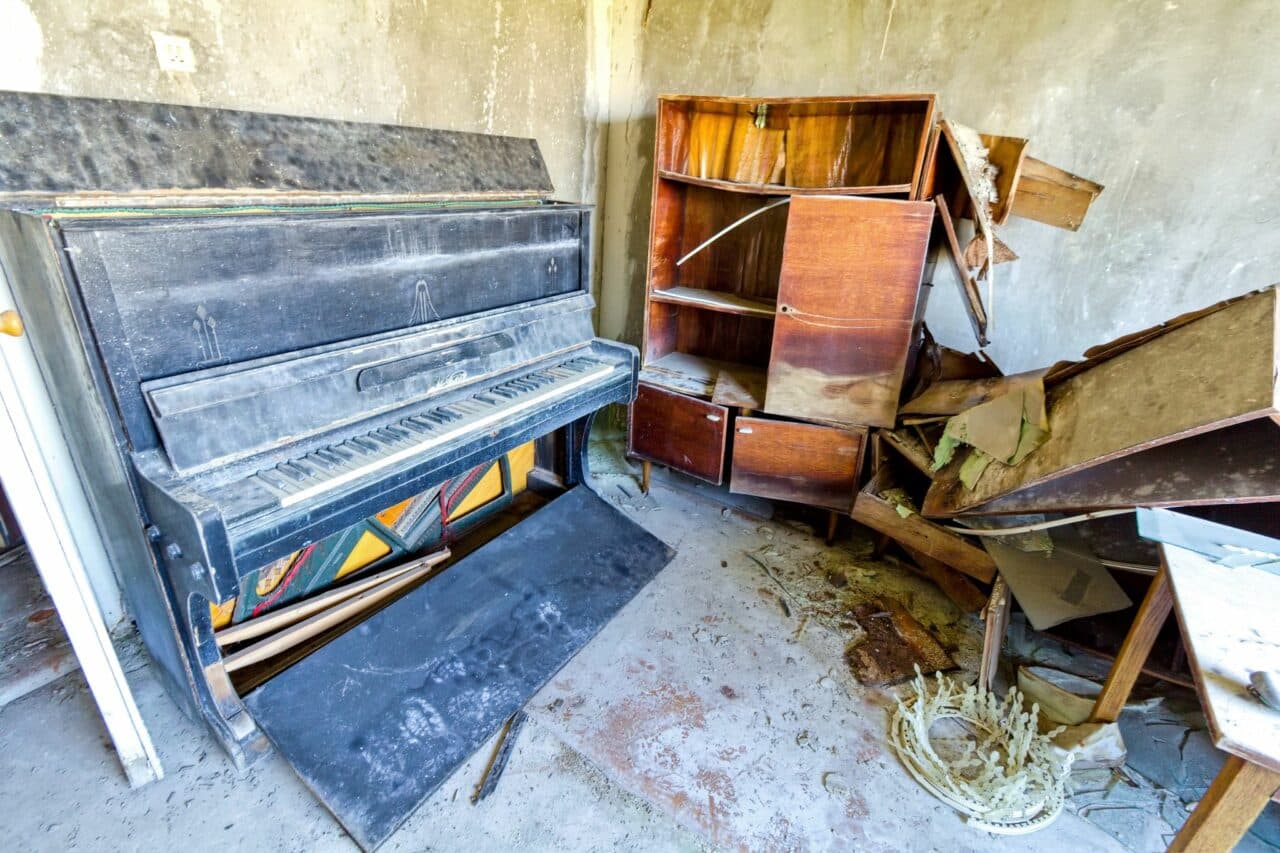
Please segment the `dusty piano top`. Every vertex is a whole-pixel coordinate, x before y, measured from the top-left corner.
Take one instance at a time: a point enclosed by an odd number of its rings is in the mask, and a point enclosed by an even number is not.
[[[175,105],[0,91],[0,206],[95,206],[120,203],[119,194],[128,194],[130,206],[185,206],[233,203],[338,203],[358,197],[367,202],[415,201],[448,198],[546,198],[554,189],[535,139]]]

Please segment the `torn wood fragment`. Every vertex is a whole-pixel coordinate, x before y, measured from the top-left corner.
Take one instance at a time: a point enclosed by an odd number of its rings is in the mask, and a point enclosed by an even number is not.
[[[927,629],[923,626],[899,603],[893,599],[883,598],[859,605],[854,610],[855,617],[866,634],[862,640],[848,649],[845,656],[851,671],[860,683],[871,686],[887,686],[912,678],[918,666],[921,672],[929,674],[955,669],[956,663]]]
[[[853,508],[852,517],[856,521],[915,549],[985,583],[989,583],[995,578],[996,564],[986,552],[916,513],[910,513],[905,517],[899,513],[896,507],[881,495],[881,490],[887,487],[887,478],[878,475],[859,492]]]
[[[1030,156],[1023,160],[1021,173],[1017,182],[1010,209],[1011,214],[1057,227],[1077,231],[1082,224],[1092,203],[1104,189],[1103,185],[1075,175]]]

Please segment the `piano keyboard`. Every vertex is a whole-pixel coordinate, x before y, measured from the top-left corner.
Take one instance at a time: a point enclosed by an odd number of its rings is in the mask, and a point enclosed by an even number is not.
[[[254,476],[278,496],[277,503],[280,508],[293,506],[403,462],[450,441],[479,432],[527,410],[545,406],[624,367],[585,357],[578,357],[498,384],[469,397],[443,404],[360,435],[312,452],[258,473]]]

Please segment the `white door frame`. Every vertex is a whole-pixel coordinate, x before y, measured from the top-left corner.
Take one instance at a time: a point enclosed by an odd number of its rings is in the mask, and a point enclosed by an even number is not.
[[[163,777],[163,769],[118,660],[88,568],[93,567],[102,587],[103,572],[112,585],[102,592],[110,606],[118,607],[119,596],[101,538],[90,514],[88,501],[70,459],[69,451],[28,337],[0,335],[0,477],[19,526],[94,697],[131,786],[136,787]],[[7,281],[0,270],[0,310],[17,310]]]

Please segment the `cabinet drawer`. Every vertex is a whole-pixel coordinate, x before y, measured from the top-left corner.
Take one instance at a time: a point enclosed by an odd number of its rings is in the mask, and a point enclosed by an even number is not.
[[[635,400],[630,409],[629,451],[634,455],[672,468],[715,484],[721,484],[722,478],[729,413],[727,408],[641,383]]]
[[[852,509],[866,434],[864,430],[849,430],[803,423],[740,417],[735,422],[730,491],[824,507],[846,513]]]

